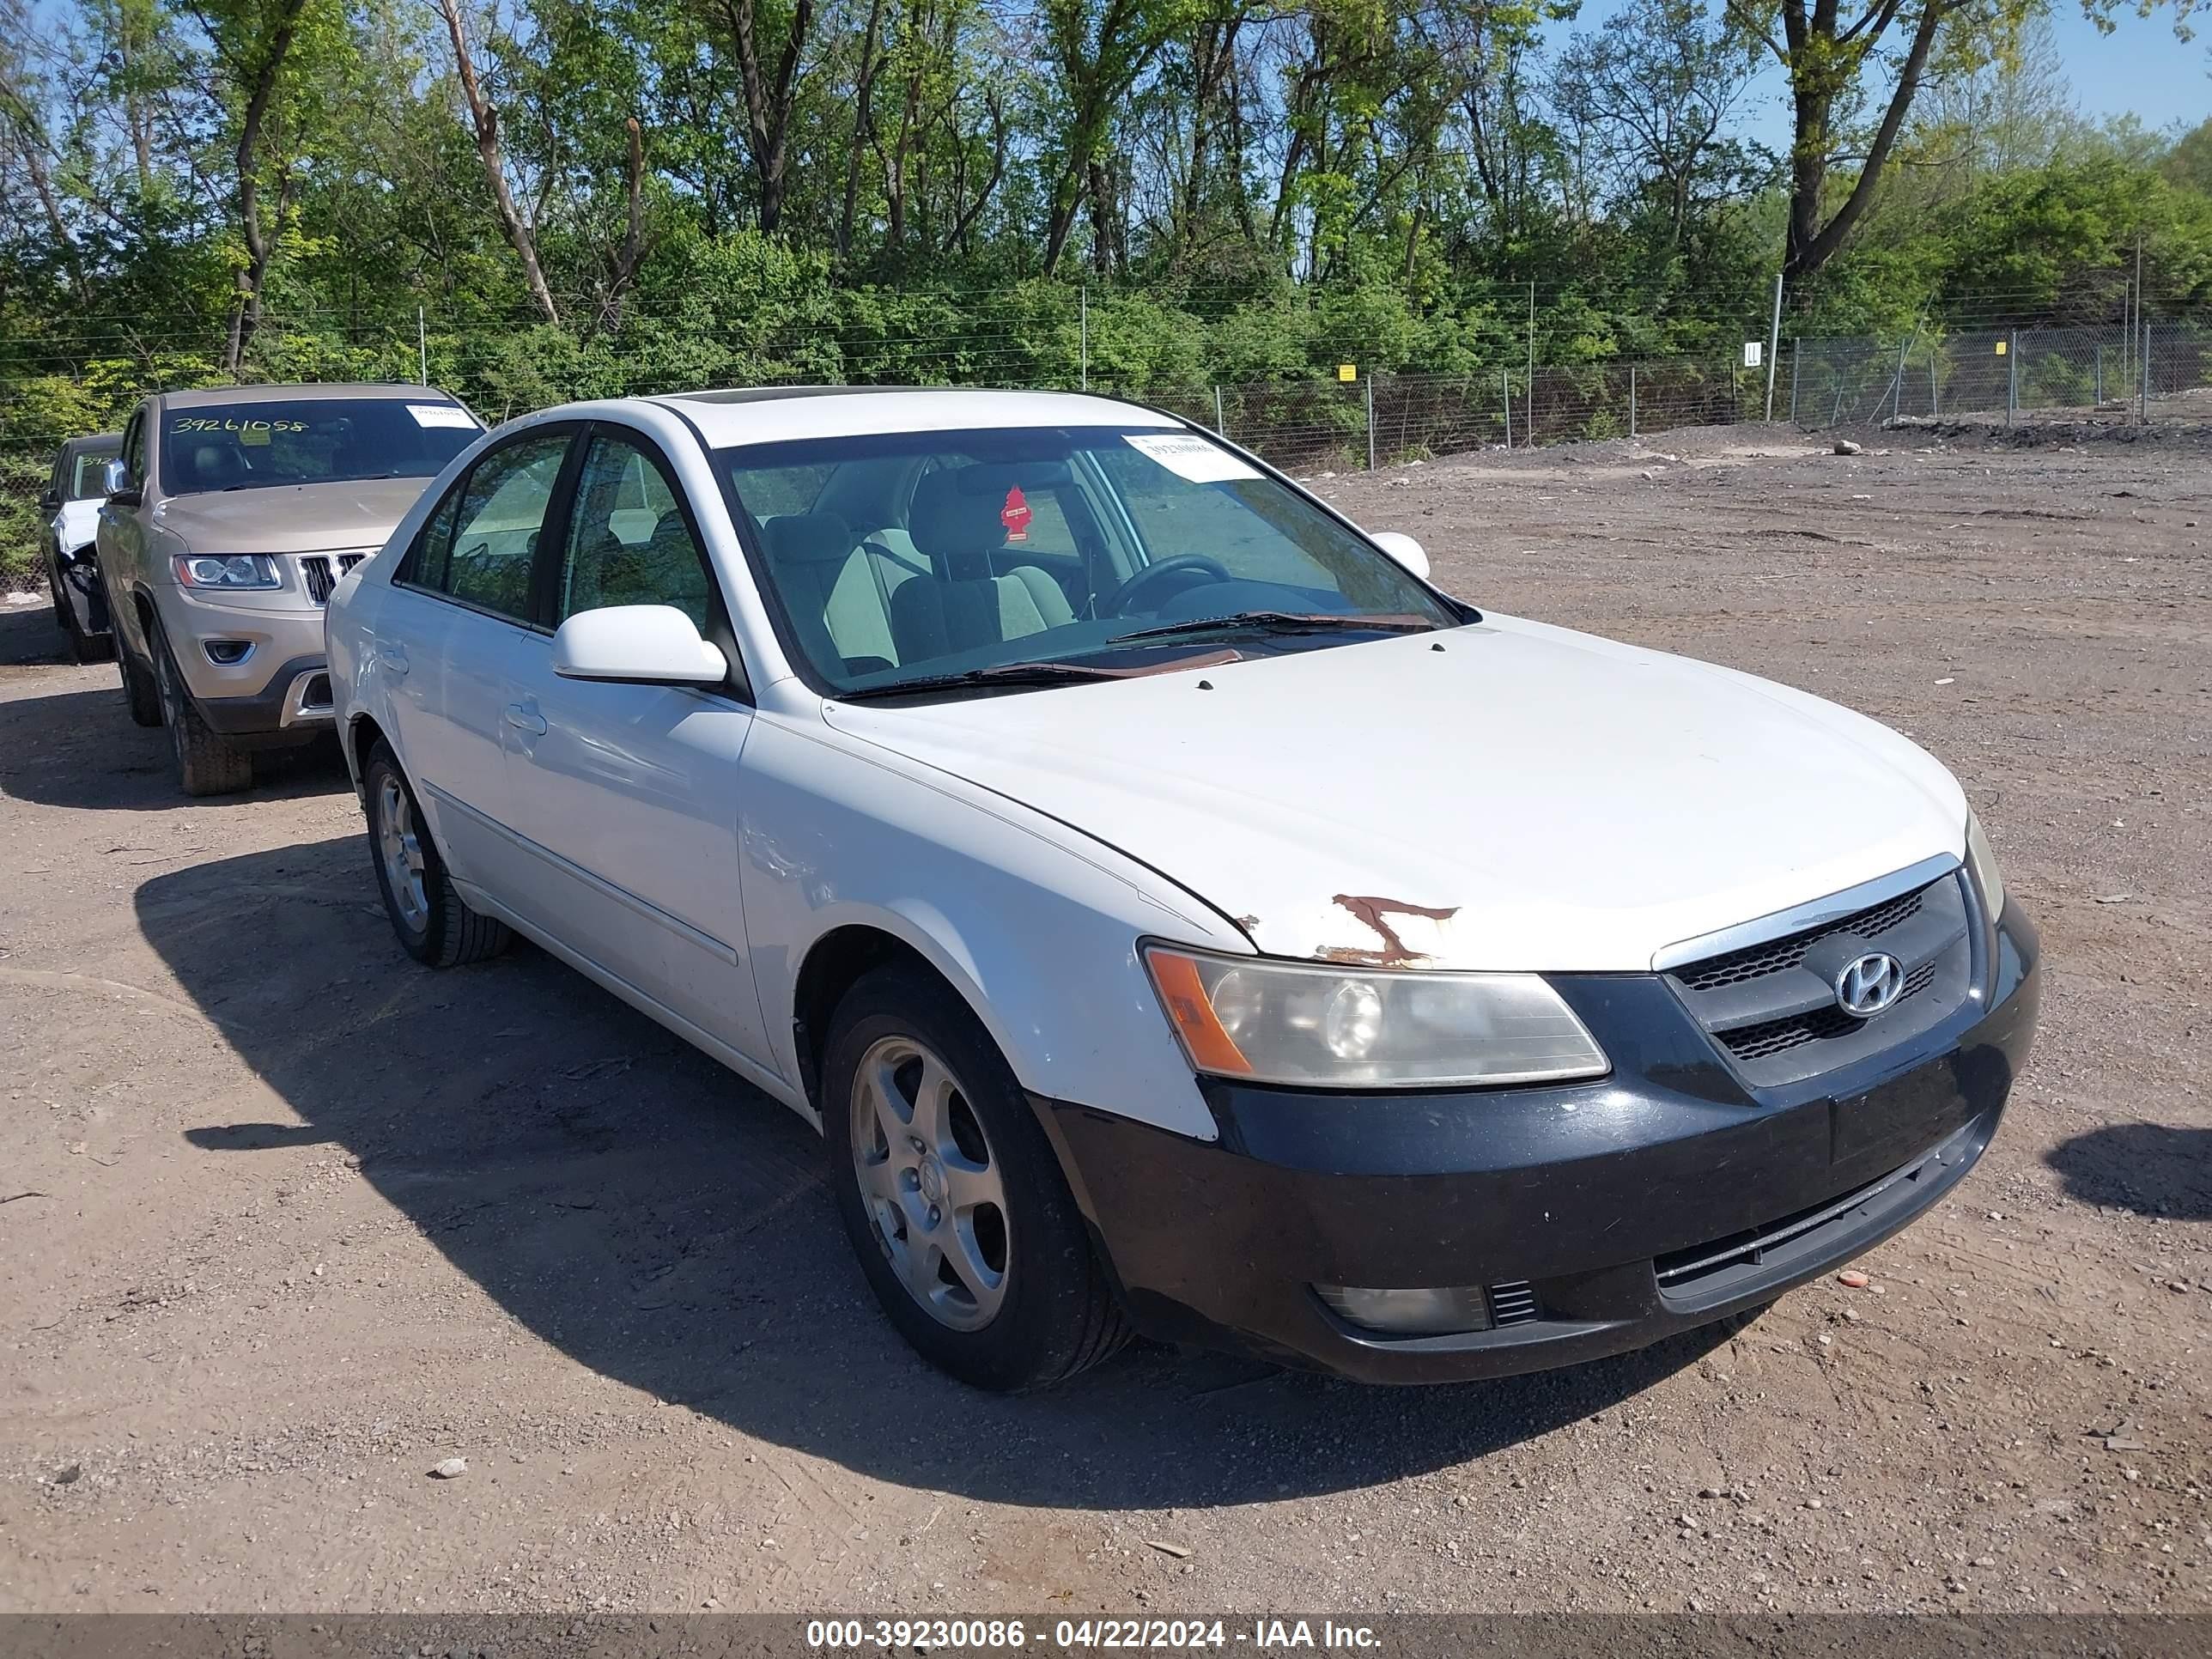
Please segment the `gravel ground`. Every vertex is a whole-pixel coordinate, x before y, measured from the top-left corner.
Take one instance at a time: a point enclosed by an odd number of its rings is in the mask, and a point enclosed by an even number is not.
[[[1448,586],[1482,604],[1721,660],[1833,696],[1912,732],[1959,771],[2044,933],[2050,970],[2041,1042],[1996,1146],[1958,1195],[1866,1261],[1869,1286],[1810,1285],[1747,1324],[1565,1374],[1426,1391],[1373,1391],[1219,1358],[1141,1348],[1058,1394],[1014,1401],[972,1395],[912,1359],[872,1309],[820,1188],[817,1148],[797,1120],[534,951],[443,977],[416,969],[389,940],[342,767],[319,752],[276,768],[249,799],[189,804],[173,792],[163,734],[129,726],[110,668],[61,666],[43,607],[0,609],[0,1610],[775,1609],[881,1613],[2207,1608],[2212,1488],[2212,1119],[2204,1094],[2212,880],[2212,451],[2177,443],[1985,447],[1970,434],[1875,437],[1850,459],[1784,429],[1739,429],[1463,460],[1318,483],[1362,521],[1420,535]]]

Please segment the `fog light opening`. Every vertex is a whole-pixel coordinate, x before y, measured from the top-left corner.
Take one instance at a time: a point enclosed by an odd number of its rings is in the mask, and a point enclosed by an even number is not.
[[[218,665],[228,666],[240,664],[249,655],[253,647],[250,641],[229,639],[215,639],[204,641],[204,649],[210,660]]]
[[[1375,1334],[1391,1336],[1423,1336],[1467,1334],[1491,1329],[1492,1325],[1485,1285],[1383,1289],[1316,1285],[1315,1289],[1326,1304],[1346,1322]]]

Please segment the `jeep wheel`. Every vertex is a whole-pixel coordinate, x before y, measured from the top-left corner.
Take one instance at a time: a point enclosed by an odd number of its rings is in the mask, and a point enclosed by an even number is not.
[[[236,793],[252,787],[252,755],[213,730],[205,721],[184,682],[158,618],[149,628],[149,642],[153,646],[161,713],[170,731],[184,793],[195,798]]]

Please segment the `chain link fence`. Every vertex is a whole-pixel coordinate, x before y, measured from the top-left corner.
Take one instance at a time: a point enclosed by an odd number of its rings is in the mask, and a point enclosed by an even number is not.
[[[1768,370],[1719,356],[1583,365],[1513,365],[1465,374],[1355,372],[1352,380],[1291,380],[1233,385],[1115,388],[1094,377],[1091,389],[1133,397],[1204,425],[1296,475],[1350,471],[1486,449],[1647,436],[1674,428],[1762,420],[1767,407]],[[2098,325],[1946,328],[1925,322],[1905,338],[1785,338],[1773,368],[1773,416],[1807,429],[1927,422],[1993,426],[2080,422],[2169,426],[2212,423],[2212,311],[2192,311]],[[37,585],[38,505],[57,435],[26,439],[8,388],[0,388],[0,590]],[[294,363],[293,378],[412,378],[416,341],[395,342],[359,361]],[[134,370],[111,361],[76,376],[46,377],[46,386],[98,386],[105,407],[127,407],[114,377]],[[660,389],[658,367],[639,363],[634,389]],[[148,391],[161,383],[157,364],[136,371]],[[968,383],[1023,383],[977,374]],[[485,407],[490,419],[520,411]]]
[[[1807,428],[1921,422],[2006,426],[2080,422],[2170,426],[2212,422],[2212,313],[2191,312],[2100,325],[2034,325],[1936,330],[1927,326],[1899,343],[1865,338],[1803,338],[1785,343],[1787,398],[1778,398],[1777,415]]]
[[[1756,416],[1763,382],[1723,362],[1682,359],[1565,368],[1510,368],[1470,374],[1376,374],[1346,381],[1300,380],[1127,393],[1206,427],[1284,469],[1295,472],[1356,470],[1490,448],[1646,435],[1675,427],[1727,423]]]

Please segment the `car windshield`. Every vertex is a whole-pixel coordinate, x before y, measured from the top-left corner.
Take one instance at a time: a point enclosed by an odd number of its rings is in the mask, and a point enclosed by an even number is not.
[[[67,500],[78,501],[98,498],[106,495],[105,477],[106,465],[117,458],[121,450],[118,439],[112,442],[79,450],[73,458],[68,485]]]
[[[420,401],[403,398],[304,398],[295,401],[259,400],[229,405],[199,404],[166,412],[161,432],[161,485],[165,495],[378,478],[433,477],[482,430],[473,417],[455,404],[426,396]]]
[[[988,429],[820,438],[720,451],[736,501],[754,531],[766,578],[797,644],[819,677],[841,693],[875,696],[958,685],[1029,687],[1168,667],[1195,653],[1302,651],[1374,638],[1383,633],[1456,626],[1463,617],[1353,530],[1231,450],[1195,430],[1134,427]],[[1006,672],[1039,662],[1093,672]]]

